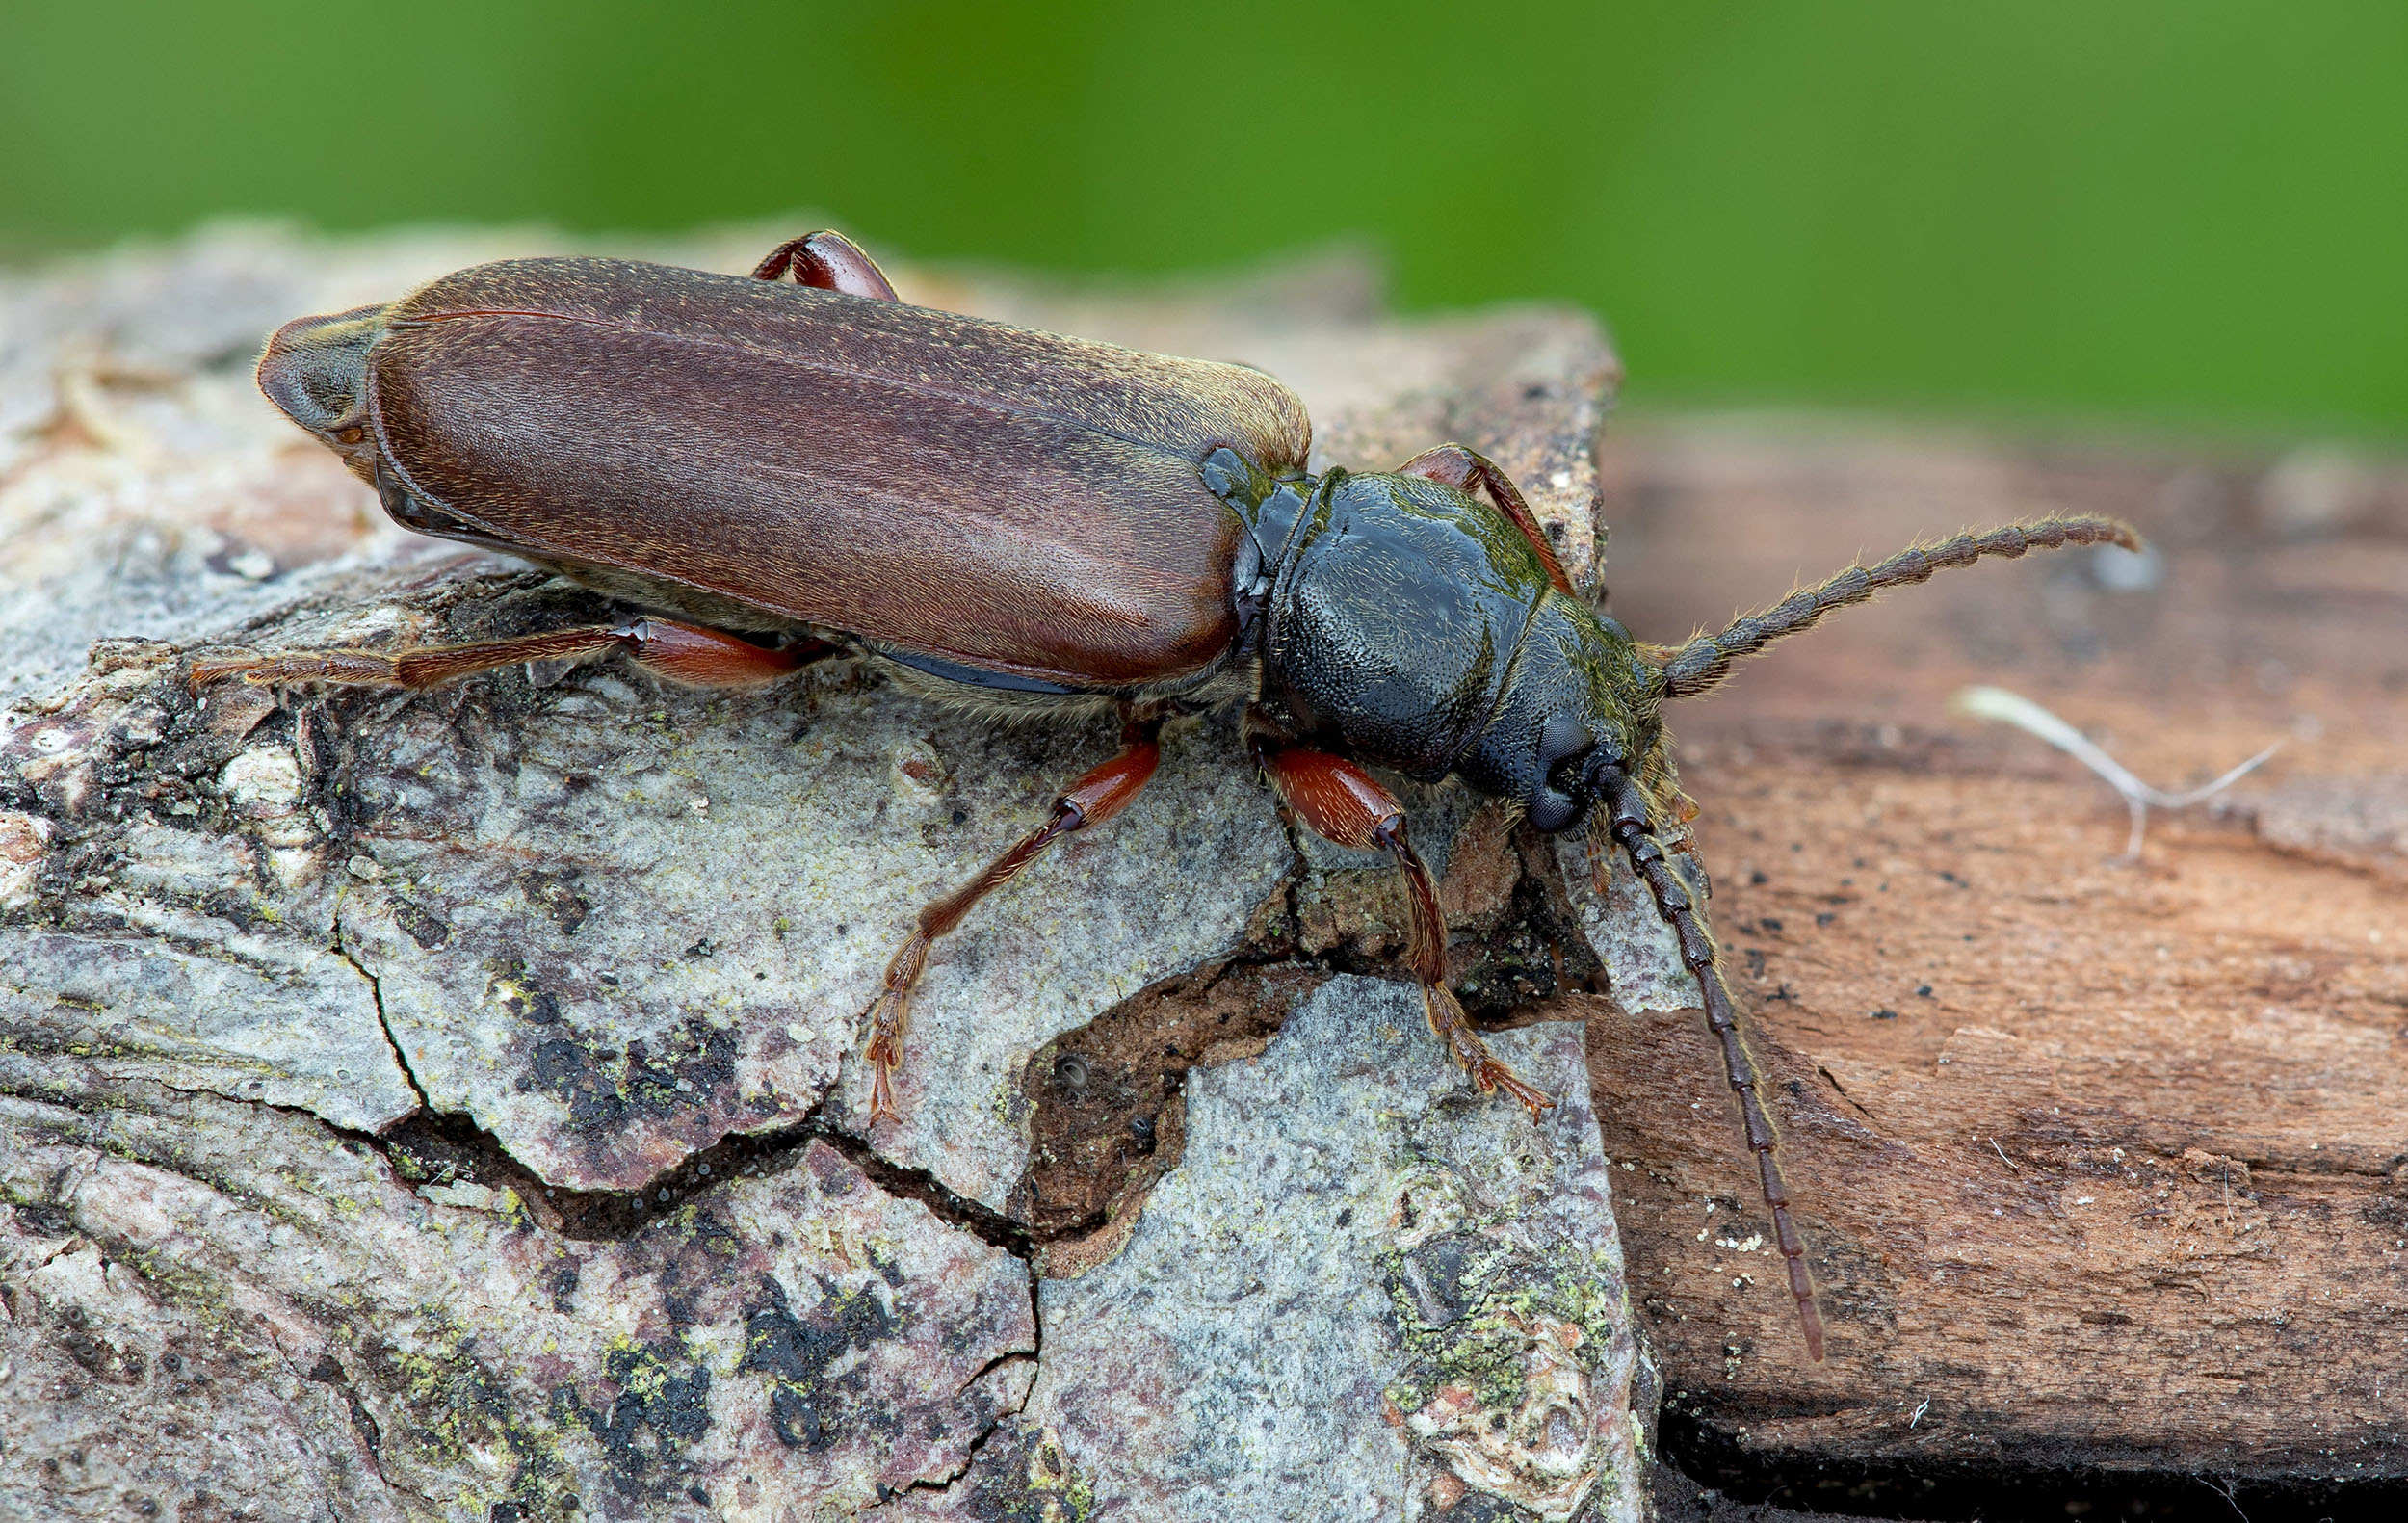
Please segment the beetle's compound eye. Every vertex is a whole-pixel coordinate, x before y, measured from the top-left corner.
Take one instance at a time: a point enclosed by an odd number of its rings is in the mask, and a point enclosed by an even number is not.
[[[1529,802],[1528,813],[1532,826],[1543,832],[1552,833],[1571,825],[1583,811],[1582,779],[1576,762],[1596,745],[1584,721],[1578,714],[1558,713],[1549,720],[1540,733],[1537,755],[1542,780]]]

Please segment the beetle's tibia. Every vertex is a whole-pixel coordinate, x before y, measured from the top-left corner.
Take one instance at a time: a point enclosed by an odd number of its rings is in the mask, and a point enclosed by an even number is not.
[[[772,650],[722,632],[663,619],[640,618],[623,625],[577,626],[480,643],[381,651],[347,649],[291,651],[275,655],[226,654],[195,658],[187,680],[194,690],[230,676],[253,685],[314,683],[422,689],[487,670],[535,661],[586,661],[621,649],[655,674],[684,685],[710,688],[746,686],[784,676],[834,648],[810,639]]]

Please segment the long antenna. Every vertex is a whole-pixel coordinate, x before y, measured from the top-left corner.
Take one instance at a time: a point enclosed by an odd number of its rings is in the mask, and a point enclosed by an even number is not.
[[[1778,1136],[1757,1093],[1762,1082],[1739,1027],[1734,1003],[1717,968],[1714,945],[1653,832],[1645,794],[1619,767],[1600,769],[1599,803],[1610,812],[1609,828],[1653,894],[1660,914],[1676,932],[1683,960],[1699,986],[1709,1027],[1719,1041],[1729,1086],[1740,1100],[1747,1143],[1757,1158],[1764,1199],[1771,1215],[1775,1241],[1784,1260],[1810,1357],[1819,1362],[1824,1358],[1824,1330],[1801,1238],[1789,1215],[1790,1197],[1775,1153]]]
[[[2051,517],[1912,547],[1871,567],[1855,565],[1817,588],[1798,590],[1772,607],[1740,617],[1717,635],[1699,634],[1676,649],[1660,648],[1668,697],[1687,697],[1707,692],[1728,675],[1733,662],[1815,623],[1828,611],[1868,601],[1889,588],[1925,581],[1938,570],[1970,565],[1982,557],[2019,558],[2031,548],[2053,549],[2067,544],[2113,543],[2133,551],[2141,546],[2137,533],[2117,519],[2090,516]]]

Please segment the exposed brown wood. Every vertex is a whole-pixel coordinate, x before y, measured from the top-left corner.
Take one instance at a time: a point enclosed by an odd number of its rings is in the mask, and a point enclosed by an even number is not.
[[[1713,1051],[1696,1014],[1600,1013],[1590,1060],[1635,1282],[1666,1364],[1667,1389],[1711,1447],[1757,1467],[2123,1466],[2348,1478],[2408,1472],[2408,489],[2377,470],[2304,482],[2316,462],[2056,449],[1819,427],[1655,423],[1619,429],[1609,466],[1611,609],[1644,638],[1670,640],[1908,539],[2053,512],[2105,512],[2133,519],[2165,557],[2157,586],[2115,591],[2089,551],[1981,566],[1842,617],[1746,668],[1715,696],[1673,709],[1719,937],[1769,1065],[1798,1087],[1776,1106],[1832,1329],[1828,1364],[1806,1362]],[[2109,788],[2036,740],[1950,713],[1951,692],[1983,681],[2045,702],[2160,787],[2193,785],[2282,736],[2287,748],[2218,808],[2153,818],[2142,866],[2122,865],[2126,811]]]

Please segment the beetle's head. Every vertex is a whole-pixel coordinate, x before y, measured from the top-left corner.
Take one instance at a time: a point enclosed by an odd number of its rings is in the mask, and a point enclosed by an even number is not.
[[[1468,781],[1486,792],[1520,801],[1532,825],[1550,835],[1581,825],[1605,789],[1605,772],[1645,773],[1662,736],[1660,711],[1664,690],[1662,668],[1644,657],[1627,630],[1616,620],[1593,613],[1578,599],[1552,591],[1542,601],[1525,639],[1511,678],[1485,729],[1455,766]]]
[[[385,306],[373,304],[335,314],[298,319],[281,327],[270,339],[257,367],[257,381],[263,394],[286,415],[336,452],[356,474],[371,477],[374,450],[366,441],[365,377],[368,351],[381,330]]]

